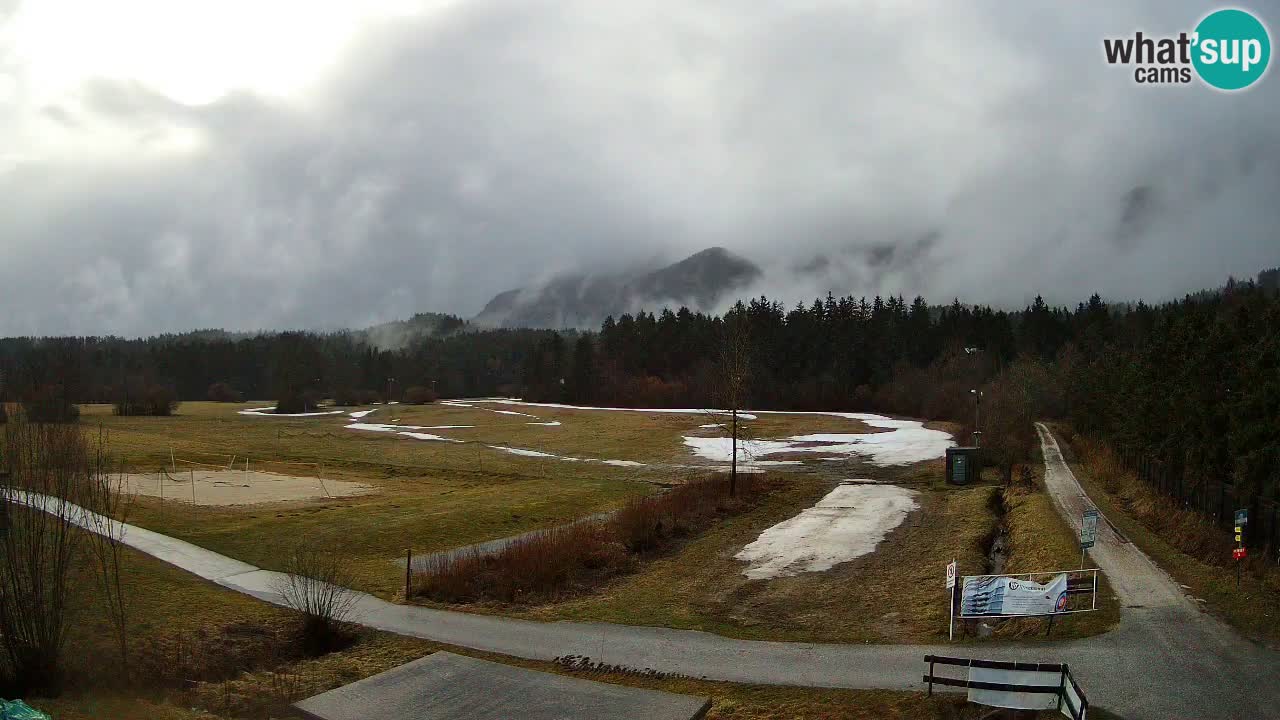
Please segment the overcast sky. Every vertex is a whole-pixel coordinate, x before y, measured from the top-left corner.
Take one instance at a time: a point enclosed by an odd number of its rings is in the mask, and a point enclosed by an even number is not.
[[[717,244],[756,261],[766,271],[759,290],[792,301],[822,293],[896,293],[1020,306],[1037,293],[1071,304],[1095,291],[1112,298],[1165,298],[1280,264],[1280,81],[1274,69],[1249,91],[1227,95],[1201,85],[1145,87],[1103,61],[1102,37],[1189,30],[1214,5],[1188,2],[1012,3],[675,0],[668,2],[367,0],[342,4],[302,0],[80,0],[0,0],[0,334],[142,334],[202,327],[238,329],[361,326],[426,310],[474,315],[493,294],[569,271],[609,271],[673,260]],[[1280,7],[1257,1],[1253,7],[1276,35]],[[795,273],[819,257],[827,259],[820,273]]]

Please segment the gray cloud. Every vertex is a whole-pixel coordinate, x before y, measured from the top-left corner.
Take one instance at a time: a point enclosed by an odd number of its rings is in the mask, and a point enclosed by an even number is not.
[[[991,3],[963,9],[950,2],[906,9],[895,3],[667,2],[640,3],[478,1],[415,20],[391,22],[366,30],[306,99],[284,102],[241,92],[204,106],[184,106],[133,82],[88,82],[75,103],[37,108],[34,116],[67,132],[108,132],[119,153],[27,159],[0,171],[1,333],[143,333],[215,326],[237,329],[358,326],[430,310],[473,315],[495,293],[571,271],[612,271],[672,260],[716,244],[753,259],[766,271],[755,291],[794,301],[832,292],[893,293],[1020,305],[1037,292],[1064,303],[1097,291],[1117,298],[1163,298],[1280,263],[1280,128],[1277,78],[1234,96],[1197,86],[1144,88],[1102,61],[1102,36],[1184,30],[1204,11],[1197,3],[1139,2],[1098,6]],[[165,151],[191,137],[200,138],[195,150]],[[0,108],[0,131],[21,121]]]

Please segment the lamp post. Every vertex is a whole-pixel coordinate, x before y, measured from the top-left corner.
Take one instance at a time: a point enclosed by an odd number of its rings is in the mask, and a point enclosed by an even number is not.
[[[975,422],[973,435],[974,441],[974,447],[980,447],[980,404],[984,393],[976,389],[969,390],[973,394],[975,401]]]
[[[387,403],[389,404],[392,400],[392,385],[395,381],[395,378],[389,376],[387,379],[388,386]]]

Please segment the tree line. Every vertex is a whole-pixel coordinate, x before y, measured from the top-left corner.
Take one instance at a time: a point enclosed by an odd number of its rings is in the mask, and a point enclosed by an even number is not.
[[[558,332],[526,329],[476,330],[457,320],[447,335],[417,336],[399,349],[380,349],[362,332],[280,332],[238,337],[210,331],[147,338],[12,338],[0,340],[3,398],[30,402],[54,416],[83,402],[119,402],[127,396],[140,413],[169,407],[167,400],[273,399],[293,409],[328,398],[344,405],[405,397],[411,387],[418,398],[517,395],[533,400],[619,406],[709,406],[717,404],[728,327],[740,330],[746,373],[741,393],[744,406],[769,409],[878,411],[959,422],[965,436],[981,429],[990,460],[1008,471],[1035,450],[1034,417],[1066,417],[1079,431],[1131,448],[1168,455],[1201,471],[1236,477],[1246,485],[1275,494],[1280,464],[1280,379],[1277,368],[1280,316],[1276,270],[1249,282],[1235,282],[1170,303],[1108,305],[1097,294],[1073,308],[1050,306],[1039,297],[1019,312],[963,304],[929,305],[924,299],[825,297],[789,309],[765,296],[738,303],[721,315],[670,309],[609,317],[598,330]],[[973,426],[980,401],[982,427]]]

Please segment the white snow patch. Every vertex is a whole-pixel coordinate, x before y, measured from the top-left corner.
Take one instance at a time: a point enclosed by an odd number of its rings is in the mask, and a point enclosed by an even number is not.
[[[429,441],[440,441],[457,443],[461,443],[462,441],[438,435],[424,433],[403,431],[396,434],[420,440]]]
[[[326,411],[321,411],[306,413],[279,414],[274,412],[275,406],[270,407],[247,409],[238,411],[238,414],[244,415],[264,417],[308,417],[341,414],[345,411],[340,410]]]
[[[627,460],[603,460],[597,462],[601,462],[604,464],[619,467],[642,467],[646,465],[640,462]]]
[[[534,450],[502,446],[489,445],[490,448],[516,455],[530,457],[540,457],[574,461],[578,461],[578,458],[568,458],[552,454]]]
[[[472,400],[473,402],[492,403],[556,409],[625,412],[635,412],[657,414],[708,414],[731,415],[731,411],[712,409],[680,408],[631,408],[609,407],[583,406],[553,403],[537,403],[501,398]],[[756,415],[744,412],[738,412],[738,418],[748,420],[758,419]]]
[[[352,418],[359,419],[363,418],[372,413],[376,411],[379,408],[374,408],[372,409],[350,412],[349,415]]]
[[[913,498],[919,493],[894,485],[839,485],[811,508],[766,530],[753,542],[744,547],[735,557],[750,564],[743,574],[750,579],[767,579],[828,570],[836,565],[872,552],[889,531],[900,525],[910,511],[919,507]]]
[[[420,426],[404,426],[370,423],[352,423],[345,426],[346,429],[363,431],[392,433],[419,440],[432,441],[438,441],[458,443],[462,441],[434,434],[417,432],[410,432],[414,430],[449,429],[473,427],[468,425]]]
[[[890,432],[872,433],[819,433],[793,436],[777,440],[750,439],[738,441],[738,458],[740,462],[756,457],[786,453],[820,453],[830,458],[833,454],[864,456],[873,464],[881,466],[904,465],[943,457],[947,448],[955,444],[949,433],[926,428],[918,421],[893,419],[878,415],[847,413],[838,415],[851,419],[856,419],[878,428],[889,428]],[[732,455],[732,438],[684,436],[684,443],[700,457],[719,462],[729,462]]]
[[[504,410],[492,410],[491,412],[502,414],[520,416],[537,418],[537,416],[525,413],[518,412],[514,411]]]
[[[561,423],[558,421],[552,421],[548,422],[531,422],[525,423],[528,425],[543,426],[552,427],[557,426],[561,426]]]

